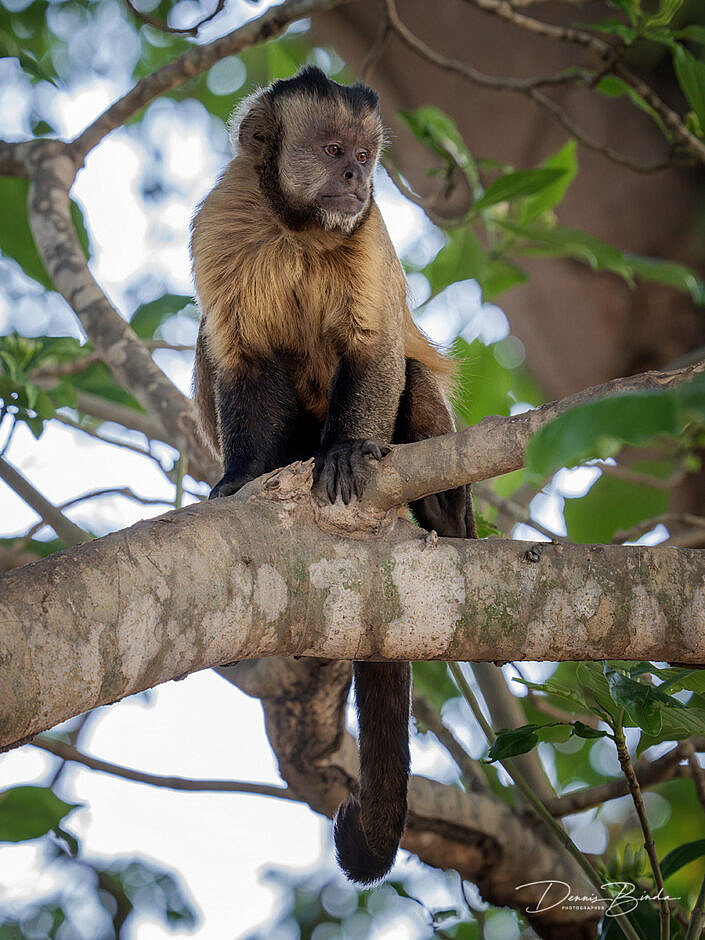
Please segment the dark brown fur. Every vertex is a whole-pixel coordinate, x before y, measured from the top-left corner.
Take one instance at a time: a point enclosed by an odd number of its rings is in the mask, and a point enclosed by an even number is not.
[[[288,81],[278,82],[245,101],[233,125],[237,154],[193,220],[192,251],[195,282],[203,314],[198,338],[194,385],[204,438],[222,459],[224,475],[210,495],[228,495],[259,474],[297,459],[315,457],[314,475],[332,500],[360,495],[373,458],[379,459],[391,443],[414,441],[454,430],[441,386],[452,372],[452,365],[416,328],[407,305],[405,277],[372,194],[372,177],[383,136],[375,92],[365,86],[337,86],[316,69],[308,68]],[[360,730],[360,792],[340,807],[334,831],[340,864],[352,880],[367,884],[384,876],[393,863],[406,819],[410,669],[407,663],[355,663],[354,674]],[[419,501],[412,507],[421,524],[448,536],[472,535],[465,488]]]

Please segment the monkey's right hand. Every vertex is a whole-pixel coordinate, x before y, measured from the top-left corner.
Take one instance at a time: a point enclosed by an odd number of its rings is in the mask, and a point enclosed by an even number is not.
[[[339,494],[344,504],[348,504],[353,493],[360,498],[370,475],[370,465],[372,461],[379,461],[391,451],[390,446],[382,441],[375,440],[354,439],[337,442],[323,447],[316,453],[313,471],[313,483],[317,483],[320,479],[331,502],[334,503]]]
[[[230,475],[226,473],[222,478],[212,489],[209,495],[209,500],[214,498],[230,496],[235,493],[247,483],[256,478],[259,474],[257,473]]]

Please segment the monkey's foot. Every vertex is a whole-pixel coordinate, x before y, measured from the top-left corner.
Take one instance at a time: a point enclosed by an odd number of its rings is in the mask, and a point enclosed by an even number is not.
[[[370,476],[371,461],[379,461],[392,450],[389,445],[381,441],[373,440],[354,439],[334,443],[316,453],[313,471],[313,482],[321,481],[331,502],[334,503],[339,494],[344,504],[348,504],[353,494],[359,499]]]

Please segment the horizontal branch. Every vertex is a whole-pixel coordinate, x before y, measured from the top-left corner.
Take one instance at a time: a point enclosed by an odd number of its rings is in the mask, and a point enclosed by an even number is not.
[[[705,663],[705,551],[668,548],[542,544],[528,556],[525,541],[432,539],[391,512],[376,529],[386,537],[365,536],[360,519],[350,539],[327,517],[364,515],[365,508],[322,505],[310,493],[310,466],[301,471],[287,470],[252,484],[235,497],[189,506],[21,568],[0,579],[0,746],[9,746],[88,709],[211,665],[280,654],[346,659],[538,660],[635,659]]]
[[[196,779],[147,773],[93,757],[80,751],[72,745],[53,738],[38,736],[29,743],[33,746],[67,761],[78,763],[90,769],[131,781],[173,790],[195,792],[228,792],[271,796],[296,802],[301,801],[289,788],[262,783],[221,779]]]

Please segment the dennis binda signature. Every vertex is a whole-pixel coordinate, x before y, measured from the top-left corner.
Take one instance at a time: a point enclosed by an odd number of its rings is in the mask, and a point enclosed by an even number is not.
[[[631,882],[609,882],[602,885],[603,895],[595,893],[584,895],[573,894],[569,883],[559,880],[542,880],[516,886],[515,890],[534,888],[538,889],[539,899],[525,908],[526,913],[538,914],[560,906],[562,909],[577,910],[597,910],[606,916],[617,916],[630,913],[641,903],[646,902],[671,901],[680,899],[665,894],[660,890],[654,894],[650,894]]]

